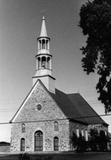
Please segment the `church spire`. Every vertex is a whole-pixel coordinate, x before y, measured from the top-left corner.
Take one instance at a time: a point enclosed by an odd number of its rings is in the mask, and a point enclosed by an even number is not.
[[[54,83],[55,79],[52,74],[53,74],[52,71],[52,54],[50,52],[50,37],[48,37],[46,27],[45,19],[43,16],[42,21],[40,36],[37,38],[38,50],[35,57],[36,59],[36,72],[34,77],[33,78],[33,84],[38,80],[36,79],[40,79],[49,91],[55,93],[55,87]]]
[[[41,28],[40,37],[48,37],[47,34],[46,25],[45,21],[45,17],[43,16],[42,20],[42,24]]]

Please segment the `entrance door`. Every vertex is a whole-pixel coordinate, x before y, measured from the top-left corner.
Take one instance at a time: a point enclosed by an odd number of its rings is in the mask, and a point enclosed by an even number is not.
[[[35,142],[34,146],[35,144],[34,149],[36,151],[43,151],[43,133],[40,131],[36,131],[38,132],[35,132],[34,139],[34,144]]]

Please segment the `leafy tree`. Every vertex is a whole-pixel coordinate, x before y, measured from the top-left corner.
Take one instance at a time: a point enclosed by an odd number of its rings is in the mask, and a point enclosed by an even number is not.
[[[84,137],[80,134],[78,138],[77,136],[74,132],[71,138],[71,142],[73,146],[77,152],[84,152],[86,149],[86,142]]]
[[[78,138],[77,152],[84,152],[86,149],[86,143],[85,139],[81,134],[81,132]]]
[[[111,111],[111,0],[91,0],[82,5],[82,6],[80,10],[80,21],[79,25],[82,29],[83,33],[87,38],[86,42],[86,46],[84,46],[81,48],[83,56],[82,61],[82,66],[84,70],[87,74],[89,74],[93,72],[97,73],[99,75],[99,79],[97,85],[96,84],[96,89],[99,94],[99,95],[98,99],[104,104],[105,108],[105,113],[106,113]]]
[[[97,129],[93,128],[95,129],[90,129],[90,134],[89,147],[90,147],[92,151],[107,151],[107,144],[109,140],[108,136],[104,134],[106,133],[102,130],[99,132],[98,133]]]
[[[77,148],[78,140],[78,139],[77,135],[73,132],[73,134],[71,138],[71,142],[73,147],[76,148]]]
[[[89,147],[90,147],[92,151],[97,151],[98,149],[98,139],[99,135],[97,129],[93,128],[95,129],[90,129],[90,134]]]
[[[102,151],[107,151],[107,148],[108,136],[106,136],[104,131],[101,130],[99,136],[99,150]]]

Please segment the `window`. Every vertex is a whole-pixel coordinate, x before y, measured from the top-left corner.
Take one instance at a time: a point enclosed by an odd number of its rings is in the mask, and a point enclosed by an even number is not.
[[[45,40],[44,38],[42,41],[42,49],[46,49]]]
[[[58,151],[59,149],[59,138],[58,137],[54,137],[54,151]]]
[[[25,123],[22,123],[22,133],[26,132],[25,131]]]
[[[25,151],[25,139],[23,138],[21,138],[20,147],[20,151]]]
[[[50,61],[51,61],[49,56],[48,58],[47,56],[47,68],[50,69],[51,69]]]
[[[88,141],[88,132],[89,131],[85,130],[85,140]]]
[[[42,62],[41,67],[45,69],[46,67],[46,57],[42,57]]]
[[[37,68],[39,71],[40,67],[40,57],[38,57],[38,68]]]
[[[42,43],[40,39],[39,42],[38,49],[43,49],[41,47],[41,43]]]
[[[46,40],[46,49],[50,49],[48,47],[48,40]]]
[[[41,104],[37,104],[37,110],[41,110],[42,106]]]
[[[43,151],[43,133],[41,131],[37,131],[36,133],[35,131],[34,138],[34,150],[37,151]]]
[[[59,126],[57,121],[55,121],[54,124],[54,131],[59,131]]]
[[[84,130],[81,130],[81,134],[83,138],[84,136]]]
[[[105,136],[109,135],[108,134],[106,130],[105,132]]]
[[[76,129],[76,134],[78,138],[80,135],[79,129]]]

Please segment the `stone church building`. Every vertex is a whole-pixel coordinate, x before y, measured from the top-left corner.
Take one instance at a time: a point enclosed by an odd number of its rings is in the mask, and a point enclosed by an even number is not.
[[[38,49],[35,57],[36,59],[36,69],[35,74],[32,79],[33,79],[33,85],[31,89],[24,100],[19,108],[11,120],[12,125],[11,132],[11,148],[10,148],[12,152],[17,152],[24,151],[28,152],[49,151],[68,151],[73,149],[71,143],[71,137],[74,132],[79,137],[80,134],[85,137],[86,141],[88,141],[89,132],[90,128],[96,127],[99,130],[97,131],[104,130],[106,134],[108,130],[108,124],[103,121],[100,117],[91,107],[82,96],[78,93],[74,93],[68,94],[61,91],[55,88],[55,80],[56,80],[53,76],[52,59],[54,58],[50,52],[50,38],[47,34],[45,18],[42,18],[42,23],[40,35],[37,39]]]

